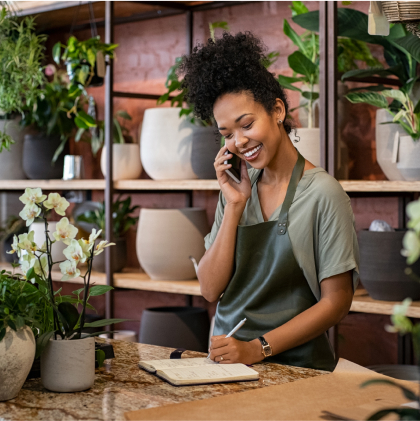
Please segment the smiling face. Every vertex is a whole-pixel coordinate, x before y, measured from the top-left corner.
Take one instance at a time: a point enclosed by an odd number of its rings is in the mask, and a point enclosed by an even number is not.
[[[277,157],[284,136],[288,137],[282,125],[277,124],[279,119],[284,121],[285,117],[285,110],[283,102],[278,99],[273,111],[269,114],[262,105],[254,100],[252,94],[243,93],[231,93],[225,94],[218,98],[213,107],[213,113],[220,133],[225,137],[227,146],[229,151],[250,163],[254,168],[261,169],[267,167]]]

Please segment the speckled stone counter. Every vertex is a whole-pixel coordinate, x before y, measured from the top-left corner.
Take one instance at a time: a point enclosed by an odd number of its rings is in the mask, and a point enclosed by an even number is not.
[[[172,386],[157,377],[138,368],[137,363],[141,360],[161,359],[168,358],[173,349],[148,345],[106,340],[113,343],[115,359],[105,361],[104,367],[97,371],[94,387],[86,391],[77,393],[52,393],[43,388],[39,379],[33,379],[26,382],[16,399],[0,403],[0,421],[17,420],[124,420],[124,412],[145,408],[156,407],[176,403],[204,399],[293,381],[318,376],[327,372],[268,363],[257,364],[252,367],[261,374],[259,381],[180,387]],[[206,354],[190,351],[184,352],[183,357],[202,357]]]

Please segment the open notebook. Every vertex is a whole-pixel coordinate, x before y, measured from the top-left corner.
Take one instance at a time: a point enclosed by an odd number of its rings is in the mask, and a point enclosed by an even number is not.
[[[259,373],[243,364],[219,364],[207,358],[184,358],[180,359],[171,359],[139,361],[139,367],[151,373],[153,373],[175,386],[180,386],[219,383],[255,380],[259,380]]]

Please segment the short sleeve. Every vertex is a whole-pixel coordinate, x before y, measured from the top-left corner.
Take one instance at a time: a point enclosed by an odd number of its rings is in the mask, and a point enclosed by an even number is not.
[[[219,195],[219,199],[216,210],[215,215],[215,220],[212,226],[211,232],[205,236],[204,240],[205,242],[205,249],[208,250],[215,240],[218,232],[222,223],[224,213],[225,201],[225,200],[221,191],[220,191]]]
[[[319,282],[326,278],[352,270],[353,284],[353,289],[356,290],[359,280],[359,250],[355,225],[355,220],[351,205],[350,199],[339,184],[334,180],[336,184],[329,189],[328,196],[324,196],[319,205],[318,214],[318,234],[317,255],[317,264],[318,278]]]

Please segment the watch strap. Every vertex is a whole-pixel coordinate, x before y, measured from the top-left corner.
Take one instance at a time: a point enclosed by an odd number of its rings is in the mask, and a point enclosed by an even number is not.
[[[263,336],[258,337],[258,338],[261,343],[262,347],[262,349],[261,351],[264,357],[265,358],[272,355],[272,349],[268,342],[267,342]]]

